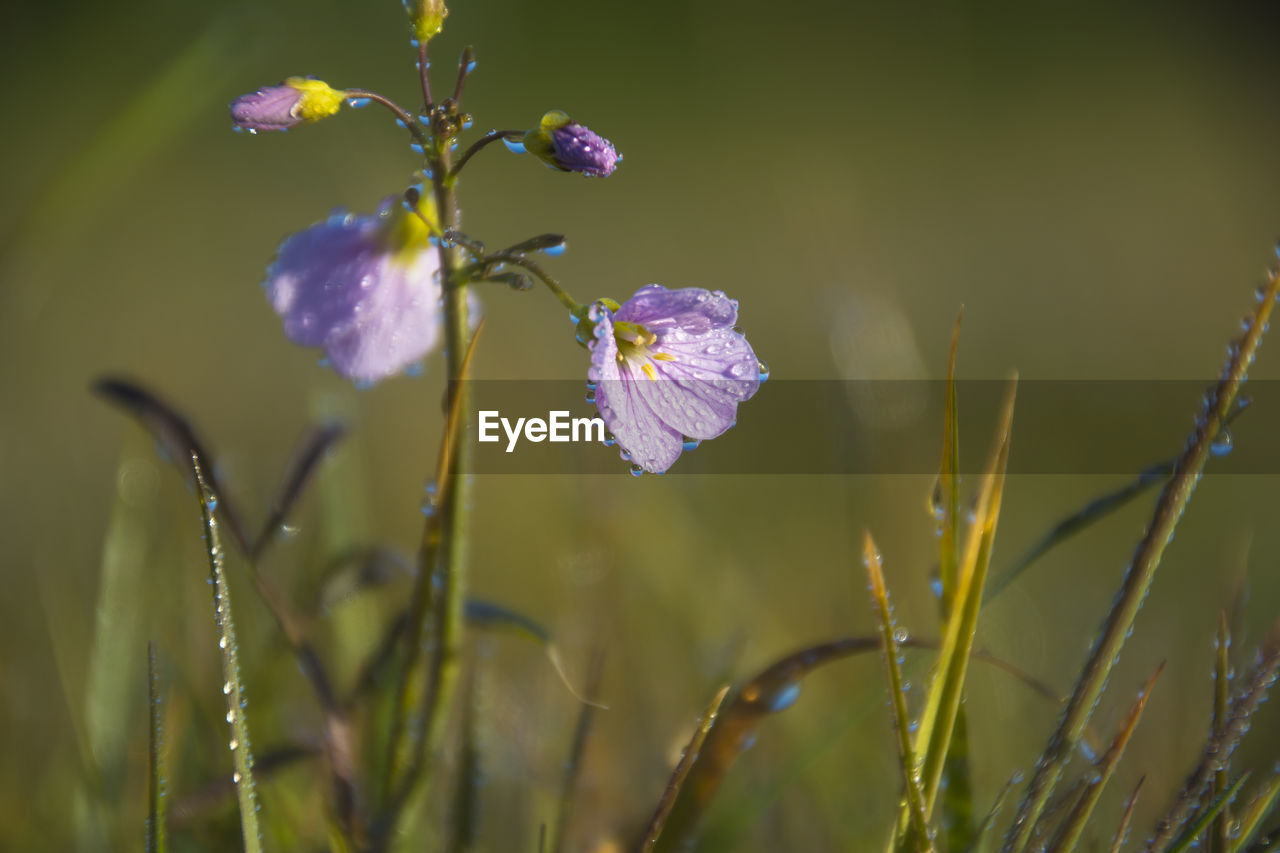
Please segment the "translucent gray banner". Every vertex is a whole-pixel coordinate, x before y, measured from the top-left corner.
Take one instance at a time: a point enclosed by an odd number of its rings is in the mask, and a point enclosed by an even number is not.
[[[682,453],[668,474],[871,475],[929,475],[938,472],[946,385],[940,381],[810,381],[771,379],[737,409],[737,424],[722,435]],[[1179,454],[1192,430],[1210,381],[1024,380],[1018,384],[1009,472],[1017,474],[1138,474]],[[473,424],[484,411],[488,442],[479,441],[478,429],[469,434],[476,474],[628,474],[632,465],[620,458],[618,446],[604,446],[581,419],[573,441],[574,420],[599,416],[582,381],[471,381]],[[1231,424],[1229,437],[1221,437],[1207,474],[1280,474],[1280,386],[1274,381],[1253,381],[1246,386],[1248,403]],[[1008,381],[958,382],[961,473],[972,475],[983,471],[991,445],[997,414],[1008,389]],[[515,441],[510,435],[523,418]]]

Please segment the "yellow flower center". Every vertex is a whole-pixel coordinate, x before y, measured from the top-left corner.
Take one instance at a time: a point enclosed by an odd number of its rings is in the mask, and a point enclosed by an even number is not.
[[[654,351],[652,347],[657,343],[658,337],[641,325],[625,321],[614,321],[614,335],[618,350],[617,359],[620,365],[629,363],[636,366],[649,380],[657,380],[657,375],[652,361],[669,361],[674,360],[672,356],[666,353]]]

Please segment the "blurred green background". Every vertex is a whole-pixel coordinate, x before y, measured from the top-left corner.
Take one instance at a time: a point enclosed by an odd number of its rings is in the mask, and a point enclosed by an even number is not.
[[[480,60],[465,97],[478,129],[531,127],[546,109],[561,108],[614,141],[626,160],[609,181],[582,181],[495,148],[473,163],[460,190],[467,232],[497,246],[549,229],[568,234],[570,252],[547,263],[578,298],[624,297],[647,282],[720,288],[741,301],[741,323],[775,379],[939,378],[956,310],[965,305],[959,375],[968,378],[1214,378],[1280,231],[1280,65],[1275,4],[1231,2],[1182,7],[1038,2],[456,2],[432,53],[442,89],[464,44],[475,44]],[[283,135],[233,135],[225,107],[236,95],[300,73],[414,102],[415,82],[403,12],[396,1],[135,2],[14,7],[0,39],[7,116],[0,139],[0,407],[0,848],[128,849],[142,838],[147,638],[157,641],[183,747],[172,758],[175,799],[228,770],[198,513],[182,482],[138,428],[87,391],[101,373],[132,375],[186,410],[216,450],[223,479],[252,513],[263,512],[297,435],[316,416],[343,416],[353,432],[294,516],[298,531],[263,566],[302,602],[327,556],[357,541],[413,549],[440,425],[441,365],[358,392],[285,340],[259,286],[278,241],[340,206],[363,212],[405,187],[416,164],[402,133],[374,107]],[[873,628],[856,546],[865,527],[877,534],[902,623],[920,637],[936,636],[929,477],[628,477],[621,462],[617,477],[477,477],[474,504],[473,588],[552,628],[579,683],[592,647],[606,649],[602,713],[589,749],[574,840],[577,850],[628,837],[659,795],[676,748],[715,688],[807,643]],[[1122,794],[1147,775],[1139,821],[1153,819],[1194,761],[1208,728],[1213,627],[1247,577],[1240,659],[1280,611],[1275,476],[1205,477],[1095,720],[1105,733],[1159,660],[1169,664],[1098,822],[1114,827]],[[868,656],[815,674],[795,708],[767,722],[710,815],[705,850],[873,850],[891,823],[898,788],[880,661]],[[536,649],[499,636],[478,639],[483,746],[482,850],[533,849],[539,823],[549,821],[577,707]],[[989,608],[979,644],[1066,691],[1151,509],[1147,498],[1054,552]],[[485,295],[487,326],[472,372],[484,379],[581,378],[586,361],[554,299],[502,291]],[[974,669],[968,694],[979,811],[1016,768],[1030,765],[1057,712],[1003,673]],[[235,589],[257,747],[314,733],[319,718],[268,617],[240,574]],[[1010,481],[995,562],[998,571],[1060,517],[1120,478],[1019,476]],[[339,673],[348,675],[405,585],[344,607],[322,629]],[[296,826],[298,850],[317,844],[306,771],[289,771],[263,794],[267,821]],[[183,850],[227,845],[230,805],[177,830]],[[1265,768],[1280,754],[1275,713],[1257,722],[1240,763]],[[98,611],[105,545],[112,541],[124,610]],[[1274,341],[1253,376],[1280,378]],[[1069,444],[1072,426],[1014,421],[1018,430],[1059,430]],[[94,684],[95,653],[122,676]],[[1243,418],[1235,441],[1272,441]],[[1178,451],[1158,446],[1138,467]]]

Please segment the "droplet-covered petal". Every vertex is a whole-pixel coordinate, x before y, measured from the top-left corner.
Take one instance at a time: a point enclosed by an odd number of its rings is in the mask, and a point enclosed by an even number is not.
[[[594,177],[606,177],[612,173],[621,158],[611,142],[575,121],[561,111],[550,111],[544,115],[537,127],[530,130],[525,134],[523,145],[524,149],[553,167],[562,171],[570,171]]]
[[[269,299],[283,321],[286,335],[298,345],[322,347],[333,368],[342,376],[361,382],[375,382],[401,371],[434,349],[440,332],[438,257],[426,244],[403,244],[403,229],[398,229],[397,218],[406,215],[397,208],[372,216],[335,216],[286,239],[269,271],[265,285]]]
[[[657,474],[667,469],[681,453],[684,438],[703,440],[718,437],[736,423],[738,404],[754,396],[761,383],[761,365],[746,338],[734,329],[738,304],[721,293],[692,288],[672,291],[655,284],[642,289],[614,312],[600,303],[593,309],[592,380],[597,382],[596,401],[607,426],[636,464]]]
[[[637,379],[618,362],[611,318],[605,310],[596,327],[601,332],[592,351],[593,376],[598,376],[596,403],[607,430],[613,434],[619,446],[628,454],[633,463],[652,473],[664,473],[678,458],[682,449],[682,435],[666,424],[637,390]]]
[[[295,113],[302,96],[301,91],[286,85],[263,87],[255,92],[240,96],[230,104],[230,113],[236,127],[257,131],[285,130],[300,124],[304,120]]]

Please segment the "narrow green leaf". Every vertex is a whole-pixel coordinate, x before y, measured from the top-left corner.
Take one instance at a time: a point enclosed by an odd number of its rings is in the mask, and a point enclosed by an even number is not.
[[[866,532],[864,540],[863,561],[868,573],[872,598],[880,629],[880,636],[890,692],[890,702],[906,796],[911,831],[916,851],[927,853],[933,849],[921,785],[920,767],[913,747],[909,716],[903,692],[903,679],[899,662],[900,652],[892,612],[882,568],[882,559],[870,533]]]
[[[1005,853],[1021,853],[1026,849],[1034,825],[1056,786],[1089,721],[1150,587],[1163,555],[1192,496],[1226,418],[1236,409],[1239,392],[1269,323],[1280,288],[1280,272],[1273,268],[1248,320],[1243,337],[1230,348],[1231,355],[1219,381],[1209,392],[1196,419],[1196,428],[1158,500],[1153,517],[1135,553],[1126,576],[1075,685],[1068,706],[1042,754],[1006,838]]]
[[[258,803],[253,773],[253,757],[245,713],[247,704],[241,679],[230,593],[224,568],[224,551],[220,539],[216,514],[218,499],[206,482],[199,454],[193,452],[190,457],[198,489],[213,588],[214,611],[224,680],[223,691],[227,706],[227,720],[230,730],[229,748],[232,754],[234,769],[233,778],[238,798],[243,841],[245,853],[262,853],[262,838],[258,817]]]
[[[1126,842],[1136,805],[1145,777],[1139,779],[1127,801],[1125,809],[1110,849],[1109,853],[1119,853]]]
[[[160,694],[159,678],[153,644],[148,643],[149,725],[148,796],[148,814],[145,850],[149,853],[164,853],[167,848],[167,800],[165,788],[165,767],[162,711],[164,703]]]
[[[1280,774],[1277,774],[1262,788],[1242,810],[1237,820],[1236,830],[1237,834],[1230,848],[1231,853],[1242,853],[1247,850],[1262,828],[1262,824],[1272,812],[1280,798]]]
[[[1081,796],[1063,821],[1052,844],[1048,847],[1049,853],[1067,852],[1075,850],[1107,783],[1111,778],[1133,733],[1136,729],[1151,693],[1164,667],[1163,662],[1149,679],[1123,722],[1109,749],[1095,764],[1090,778]]]
[[[640,849],[644,851],[654,850],[677,800],[682,787],[687,779],[716,720],[717,715],[729,689],[728,684],[719,689],[703,713],[692,737],[685,748],[652,816],[643,832]]]
[[[961,308],[954,326],[948,357],[942,457],[933,504],[934,513],[939,525],[939,580],[941,587],[941,616],[944,629],[951,612],[958,580],[959,556],[958,552],[960,495],[959,484],[959,437],[956,374],[958,344],[963,312]],[[946,829],[947,850],[965,850],[972,843],[975,833],[973,823],[973,794],[968,760],[969,748],[967,717],[962,706],[955,721],[951,745],[944,766],[945,792],[942,798],[942,824]]]
[[[1011,384],[1000,416],[992,458],[984,477],[960,568],[956,596],[915,742],[915,750],[923,759],[922,775],[926,816],[930,815],[939,790],[943,768],[963,697],[963,689],[976,630],[983,589],[989,565],[999,516],[1010,447],[1011,428],[1017,382],[1015,378]]]
[[[1185,833],[1169,846],[1160,848],[1165,853],[1184,853],[1199,844],[1199,840],[1214,820],[1239,792],[1247,780],[1250,774],[1246,773],[1213,800],[1208,808],[1192,823]]]

